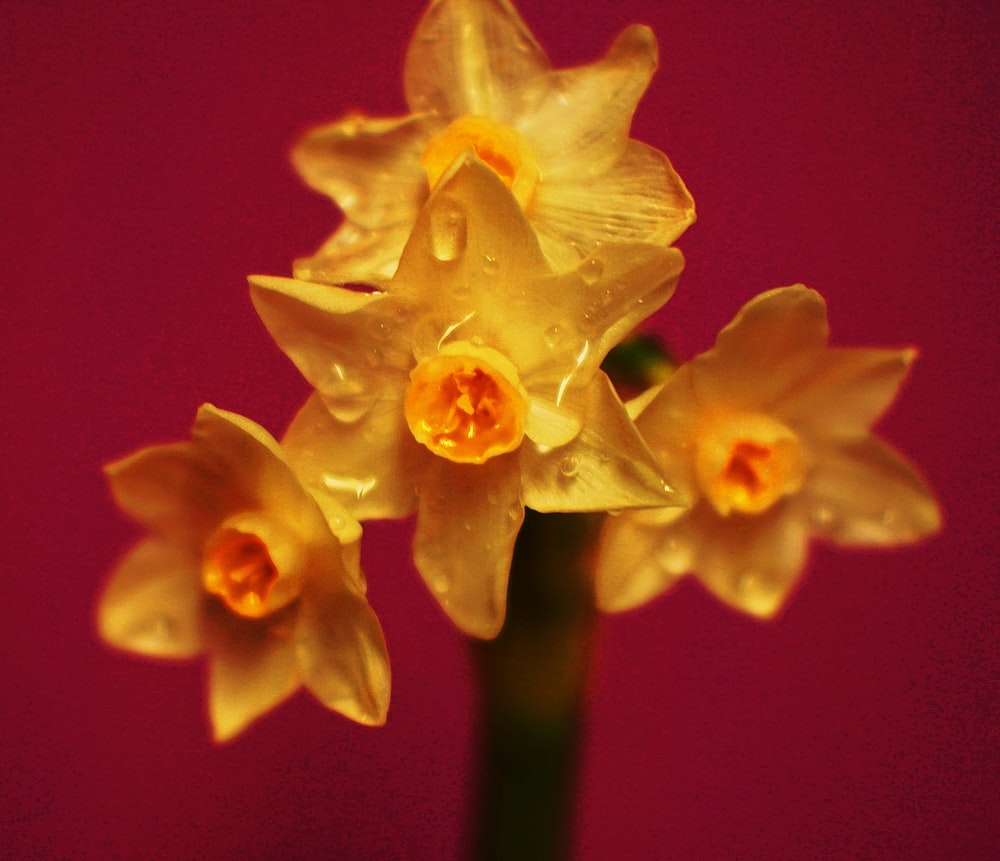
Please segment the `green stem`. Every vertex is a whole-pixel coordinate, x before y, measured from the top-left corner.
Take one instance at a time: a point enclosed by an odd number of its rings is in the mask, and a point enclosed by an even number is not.
[[[478,861],[549,861],[568,858],[581,729],[581,711],[595,613],[588,562],[604,515],[578,514],[539,514],[529,510],[515,546],[505,626],[496,640],[471,643],[481,682],[481,780],[473,857]]]

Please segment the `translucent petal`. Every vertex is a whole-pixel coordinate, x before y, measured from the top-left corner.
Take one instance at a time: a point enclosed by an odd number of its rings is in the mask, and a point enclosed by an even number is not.
[[[169,658],[184,658],[194,656],[202,650],[201,613],[202,591],[199,576],[199,558],[159,540],[147,540],[134,547],[113,572],[100,600],[98,611],[98,626],[102,638],[111,645],[129,651],[149,656]]]
[[[672,244],[695,219],[694,201],[664,153],[635,141],[629,141],[621,157],[599,174],[590,176],[576,165],[577,175],[561,178],[547,173],[537,189],[530,215],[544,253],[555,270],[562,271],[577,265],[581,257],[591,253],[603,243],[640,242],[666,246]]]
[[[642,521],[630,511],[620,515],[607,517],[602,531],[595,569],[595,592],[599,609],[608,612],[624,611],[647,603],[665,592],[690,568],[691,550],[689,543],[681,544],[662,523]]]
[[[314,129],[306,134],[292,149],[292,162],[308,186],[333,199],[356,227],[372,229],[403,222],[411,222],[426,196],[427,179],[419,158],[429,137],[443,121],[419,115],[411,115],[404,118],[372,119],[355,116]]]
[[[507,586],[514,543],[524,515],[519,493],[516,453],[494,457],[482,465],[452,463],[442,458],[434,458],[421,488],[417,523],[413,546],[414,563],[433,594],[453,622],[468,635],[489,639],[499,632],[505,616]]]
[[[864,434],[890,406],[916,355],[915,350],[863,349],[827,349],[816,361],[809,376],[801,380],[791,389],[782,393],[773,408],[774,415],[790,424],[812,428],[825,437]]]
[[[198,547],[205,536],[229,513],[252,505],[252,493],[246,486],[232,480],[226,464],[210,452],[188,441],[145,448],[104,468],[110,487],[118,506],[136,521],[158,533],[167,535],[188,548]]]
[[[410,234],[412,221],[408,221],[384,225],[370,229],[361,229],[348,222],[341,226],[314,255],[294,260],[293,273],[297,279],[324,284],[362,283],[382,288],[396,272],[400,255]]]
[[[639,435],[605,375],[599,372],[587,388],[569,404],[581,417],[581,432],[564,446],[544,452],[528,442],[521,447],[522,497],[525,505],[538,511],[599,511],[639,506],[662,506],[683,503],[664,480],[656,462]]]
[[[309,600],[304,603],[298,629],[296,646],[299,668],[303,683],[324,705],[362,724],[381,725],[385,723],[389,703],[390,687],[389,663],[382,631],[377,618],[365,599],[349,590],[331,591],[316,589],[308,595]]]
[[[824,451],[810,473],[800,501],[804,517],[808,517],[813,531],[841,545],[893,545],[914,541],[936,532],[941,527],[941,514],[931,490],[913,465],[880,439],[870,438]]]
[[[404,69],[404,86],[407,102],[413,111],[432,111],[445,116],[468,114],[494,116],[503,121],[509,110],[507,106],[511,91],[527,79],[550,68],[547,58],[516,11],[508,0],[433,0],[419,23],[408,48]]]
[[[283,278],[256,276],[251,278],[251,298],[260,317],[277,344],[296,365],[308,381],[325,395],[330,406],[343,421],[357,421],[364,415],[373,398],[384,389],[397,389],[404,385],[412,360],[407,337],[399,337],[398,331],[402,326],[399,303],[384,294],[371,294]]]
[[[528,411],[525,421],[525,434],[530,440],[543,449],[555,448],[564,445],[573,439],[579,432],[581,427],[579,417],[572,411],[540,398],[530,398]]]
[[[289,625],[279,627],[269,620],[253,622],[227,617],[215,620],[210,632],[209,711],[216,742],[227,741],[245,729],[253,720],[269,711],[297,690],[300,684],[296,662],[296,652]]]
[[[805,563],[808,533],[806,522],[790,507],[781,503],[762,515],[731,515],[725,518],[719,516],[707,502],[701,502],[676,525],[678,541],[688,541],[695,550],[692,569],[700,581],[721,600],[742,611],[763,618],[775,615],[793,587]]]
[[[516,127],[535,147],[539,163],[545,165],[545,179],[560,182],[577,182],[603,173],[620,157],[627,143],[633,113],[656,68],[657,48],[655,37],[648,27],[634,24],[619,34],[601,61],[574,69],[551,71],[532,79],[522,90]]]
[[[695,388],[702,403],[723,403],[731,408],[757,409],[775,402],[778,396],[811,373],[828,338],[825,302],[819,294],[801,285],[766,291],[750,300],[720,333],[713,349],[694,360]]]
[[[295,417],[282,441],[288,460],[302,481],[319,500],[332,499],[358,519],[405,517],[415,509],[419,466],[426,462],[430,454],[415,441],[405,424],[400,390],[395,397],[390,395],[372,404],[363,422],[348,424],[335,421],[320,395],[313,393]]]

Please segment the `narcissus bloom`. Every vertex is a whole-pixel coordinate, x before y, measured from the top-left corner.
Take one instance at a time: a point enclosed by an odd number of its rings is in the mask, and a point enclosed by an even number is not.
[[[671,295],[684,261],[676,249],[634,245],[607,246],[568,272],[553,274],[517,202],[491,169],[468,153],[455,162],[421,212],[387,292],[373,294],[288,279],[252,277],[253,302],[270,333],[317,390],[293,422],[282,443],[292,463],[314,493],[336,497],[360,519],[401,517],[418,510],[414,550],[416,566],[444,609],[462,630],[482,638],[495,635],[503,623],[511,553],[526,505],[540,511],[589,511],[672,503],[661,474],[599,366],[608,349]]]
[[[364,579],[359,566],[360,525],[328,499],[318,502],[305,491],[286,463],[276,442],[262,428],[245,418],[204,405],[197,414],[192,441],[147,448],[106,467],[113,495],[123,510],[153,533],[127,555],[112,575],[99,603],[99,629],[105,641],[117,647],[151,657],[186,658],[205,652],[209,659],[209,710],[216,740],[228,740],[303,685],[326,706],[362,724],[385,723],[390,687],[388,660],[380,626],[366,599]]]
[[[663,153],[629,138],[632,115],[657,65],[656,39],[646,26],[633,26],[620,33],[603,60],[575,69],[552,71],[548,59],[508,0],[433,0],[414,33],[405,60],[404,84],[411,115],[396,119],[370,119],[356,115],[312,131],[293,149],[293,162],[308,185],[335,200],[345,214],[345,221],[314,257],[295,262],[296,277],[324,283],[368,282],[391,277],[420,207],[457,156],[470,149],[491,167],[512,192],[537,232],[544,255],[556,271],[570,269],[603,242],[645,242],[669,246],[694,219],[693,201]]]
[[[899,453],[871,434],[870,428],[889,406],[916,353],[911,350],[829,348],[825,302],[817,292],[797,286],[769,291],[750,301],[720,334],[713,349],[682,366],[664,385],[631,403],[641,432],[665,469],[679,480],[694,501],[691,509],[629,512],[607,519],[595,578],[598,601],[604,610],[624,610],[645,603],[670,587],[680,575],[691,572],[724,602],[749,613],[767,618],[777,611],[803,568],[810,535],[848,546],[903,544],[937,531],[941,517],[931,491],[913,467]]]

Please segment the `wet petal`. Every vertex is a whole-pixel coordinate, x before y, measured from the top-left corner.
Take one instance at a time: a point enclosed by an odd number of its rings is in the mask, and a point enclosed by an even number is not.
[[[520,497],[515,453],[495,457],[481,465],[453,463],[442,458],[433,458],[421,488],[417,524],[413,547],[415,564],[432,593],[455,624],[472,637],[491,638],[499,632],[505,616],[507,586],[514,543],[524,515]]]
[[[941,527],[941,514],[931,490],[916,468],[891,447],[880,440],[871,438],[825,451],[809,475],[802,502],[814,531],[841,545],[893,545],[915,541],[936,532]]]
[[[157,540],[147,540],[137,545],[114,570],[100,600],[98,611],[98,625],[101,636],[108,643],[118,648],[148,656],[170,658],[187,658],[199,653],[203,646],[200,620],[202,595],[199,570],[200,559],[174,546]]]
[[[404,86],[407,102],[413,111],[433,111],[446,117],[464,114],[505,116],[510,92],[527,79],[550,68],[547,58],[516,11],[508,0],[434,0],[420,21],[408,47],[404,69]]]
[[[316,589],[304,605],[297,637],[298,664],[303,683],[324,705],[362,724],[381,725],[385,723],[389,703],[390,687],[389,663],[382,631],[377,618],[365,599],[349,590],[331,591]]]
[[[296,662],[296,652],[288,631],[269,623],[228,619],[214,624],[226,626],[226,631],[216,630],[211,633],[209,680],[209,712],[216,742],[227,741],[242,731],[254,720],[272,709],[296,691],[300,684]]]
[[[595,593],[599,609],[609,612],[624,611],[649,602],[669,589],[690,566],[692,550],[689,543],[682,544],[663,523],[645,520],[630,511],[620,515],[607,517],[602,531],[595,570]]]
[[[304,483],[319,500],[333,499],[359,520],[378,518],[395,518],[407,516],[415,509],[416,466],[426,460],[428,454],[412,437],[403,417],[402,392],[396,397],[387,396],[372,403],[364,421],[348,425],[334,420],[321,395],[313,393],[293,420],[282,441],[289,462]]]
[[[619,34],[601,61],[574,69],[552,71],[532,79],[522,91],[517,127],[535,146],[540,163],[545,163],[545,179],[557,182],[586,180],[604,172],[620,157],[627,143],[633,113],[656,68],[657,48],[655,37],[648,27],[634,24]]]
[[[581,416],[581,432],[564,446],[544,452],[530,442],[523,445],[520,454],[522,474],[522,495],[525,505],[538,511],[599,511],[639,506],[661,506],[681,503],[665,483],[658,465],[639,435],[605,375],[600,372],[577,400],[568,404]]]
[[[779,505],[762,515],[734,515],[725,518],[718,516],[706,501],[695,507],[685,518],[685,526],[691,530],[691,541],[696,550],[691,566],[698,579],[721,600],[742,611],[763,618],[769,618],[776,614],[789,594],[805,564],[808,534],[806,522],[788,506]]]
[[[783,393],[774,407],[774,414],[786,422],[817,429],[824,437],[865,434],[871,426],[890,406],[916,355],[916,350],[862,349],[831,349],[825,351],[814,364],[812,372],[789,391]]]
[[[695,219],[694,202],[664,153],[635,141],[630,141],[622,156],[602,173],[593,177],[578,175],[561,180],[548,174],[538,187],[531,212],[532,223],[537,231],[542,249],[553,268],[562,271],[578,264],[580,259],[604,243],[639,242],[665,246],[672,244]]]
[[[713,349],[693,361],[697,394],[704,403],[722,403],[731,409],[756,409],[774,402],[778,396],[811,373],[828,338],[825,302],[818,293],[800,285],[765,292],[750,300],[720,333]]]

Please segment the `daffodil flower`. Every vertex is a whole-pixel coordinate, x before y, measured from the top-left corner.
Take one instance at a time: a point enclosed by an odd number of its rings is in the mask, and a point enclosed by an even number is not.
[[[310,132],[293,149],[293,162],[308,185],[333,199],[345,213],[344,223],[314,256],[295,262],[295,277],[325,283],[386,281],[393,274],[418,211],[455,159],[471,148],[510,188],[538,235],[543,252],[555,270],[568,270],[604,242],[672,243],[695,218],[692,198],[662,152],[628,138],[632,115],[657,66],[657,45],[650,28],[632,25],[620,34],[602,60],[574,69],[555,71],[508,0],[433,0],[418,25],[406,55],[403,84],[411,115],[395,119],[369,119],[357,114]]]
[[[596,574],[597,600],[604,610],[623,610],[643,604],[669,588],[680,575],[691,572],[722,601],[761,618],[775,615],[803,568],[811,535],[845,546],[895,545],[913,541],[938,530],[941,516],[930,489],[911,464],[869,430],[892,401],[915,355],[915,350],[829,348],[825,302],[819,294],[800,285],[763,293],[748,303],[718,337],[715,347],[680,368],[666,383],[629,404],[641,432],[663,466],[689,492],[694,504],[684,512],[664,509],[622,513],[606,522]]]
[[[417,568],[446,612],[462,630],[485,639],[496,634],[503,622],[512,549],[526,505],[539,511],[591,511],[676,502],[599,365],[607,350],[670,297],[684,261],[676,249],[634,245],[606,246],[564,274],[553,274],[520,207],[493,170],[468,152],[453,164],[418,217],[397,272],[384,293],[366,293],[289,279],[254,276],[251,291],[256,308],[273,337],[317,390],[292,423],[282,443],[293,466],[314,493],[334,497],[360,519],[403,517],[417,510],[414,556]]]
[[[106,467],[113,496],[124,511],[151,531],[117,566],[101,598],[98,613],[100,635],[113,646],[155,658],[188,658],[205,652],[209,659],[209,710],[216,740],[227,740],[304,685],[327,707],[363,724],[384,724],[389,700],[389,667],[381,628],[365,597],[365,583],[359,564],[360,525],[329,500],[316,501],[303,488],[286,463],[276,442],[262,428],[245,418],[204,405],[197,414],[192,441],[146,448]]]

